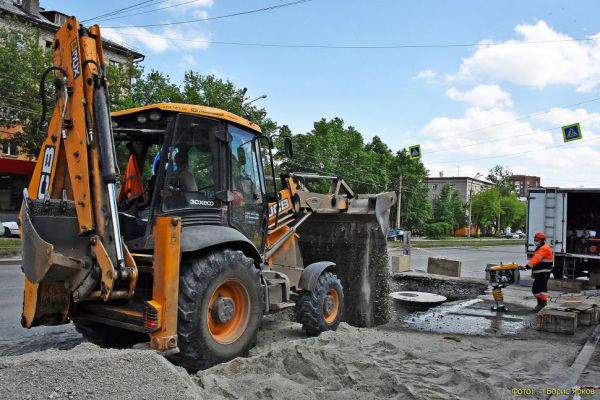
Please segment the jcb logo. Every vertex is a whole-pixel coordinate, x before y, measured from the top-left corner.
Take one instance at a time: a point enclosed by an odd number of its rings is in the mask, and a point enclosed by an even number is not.
[[[55,152],[55,146],[46,146],[43,157],[40,178],[38,188],[38,199],[43,199],[48,194],[49,190],[50,180],[52,171],[53,163]]]
[[[281,213],[287,210],[290,206],[290,204],[289,199],[286,198],[284,199],[278,203],[279,205],[279,213]],[[275,216],[277,212],[277,202],[269,207],[269,216]]]
[[[72,70],[73,68],[73,79],[75,79],[79,76],[81,72],[80,67],[80,61],[79,56],[77,39],[74,39],[71,44]]]

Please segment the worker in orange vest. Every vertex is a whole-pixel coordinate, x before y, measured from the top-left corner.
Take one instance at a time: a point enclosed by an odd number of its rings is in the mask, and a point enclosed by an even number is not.
[[[536,247],[533,256],[525,267],[527,269],[531,269],[534,280],[532,287],[532,292],[537,300],[537,305],[533,310],[537,312],[544,308],[547,304],[548,298],[547,285],[553,266],[554,261],[553,252],[550,246],[546,242],[546,234],[539,232],[534,235],[534,242]]]

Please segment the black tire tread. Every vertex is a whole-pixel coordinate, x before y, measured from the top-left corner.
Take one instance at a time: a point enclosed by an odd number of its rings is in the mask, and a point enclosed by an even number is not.
[[[301,324],[308,335],[316,335],[328,330],[336,330],[341,320],[344,302],[343,301],[343,292],[341,283],[337,276],[330,272],[325,271],[319,278],[317,286],[314,291],[304,291],[296,302],[295,311],[295,321]],[[336,288],[340,297],[339,313],[335,321],[330,325],[325,322],[322,305],[324,294],[331,288]]]
[[[180,273],[178,312],[178,341],[179,353],[171,357],[175,363],[192,370],[206,369],[221,362],[227,361],[235,357],[222,358],[215,355],[207,343],[197,339],[198,329],[197,309],[202,301],[204,294],[212,283],[223,271],[241,266],[250,273],[257,284],[260,307],[262,311],[262,292],[260,284],[260,272],[254,265],[253,259],[247,257],[240,251],[223,248],[210,250],[203,254],[192,257],[183,257]],[[246,356],[256,341],[256,337],[258,330],[258,325],[256,331],[251,333],[251,337],[236,356]]]

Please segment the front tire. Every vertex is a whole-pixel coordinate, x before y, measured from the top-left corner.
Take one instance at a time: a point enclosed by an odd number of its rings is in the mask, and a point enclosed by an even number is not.
[[[9,228],[5,227],[4,230],[3,236],[6,238],[11,238],[12,236],[12,234]]]
[[[227,249],[216,249],[199,256],[183,260],[180,276],[178,324],[178,345],[180,352],[172,357],[177,364],[192,370],[206,369],[216,364],[230,360],[239,356],[246,356],[251,347],[255,344],[258,330],[262,319],[262,295],[260,281],[260,272],[254,265],[254,261],[239,251]]]
[[[304,291],[296,302],[295,313],[296,321],[301,323],[307,335],[317,335],[322,332],[330,330],[336,330],[341,320],[344,303],[344,297],[341,283],[337,276],[329,272],[324,272],[319,278],[316,286],[313,291]]]

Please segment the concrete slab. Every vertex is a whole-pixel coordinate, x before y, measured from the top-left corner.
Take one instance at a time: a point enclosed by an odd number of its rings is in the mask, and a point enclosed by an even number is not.
[[[411,268],[411,255],[395,255],[391,257],[391,272],[393,273],[408,272]]]
[[[433,274],[443,275],[456,277],[460,277],[462,268],[462,262],[448,259],[440,258],[429,257],[428,261],[427,270],[428,273]]]
[[[558,333],[575,334],[578,324],[578,312],[574,311],[565,311],[549,308],[545,308],[537,314],[537,329],[541,331]]]
[[[553,290],[567,292],[579,292],[583,290],[586,282],[582,281],[572,280],[562,280],[550,278],[548,282],[548,289]]]

